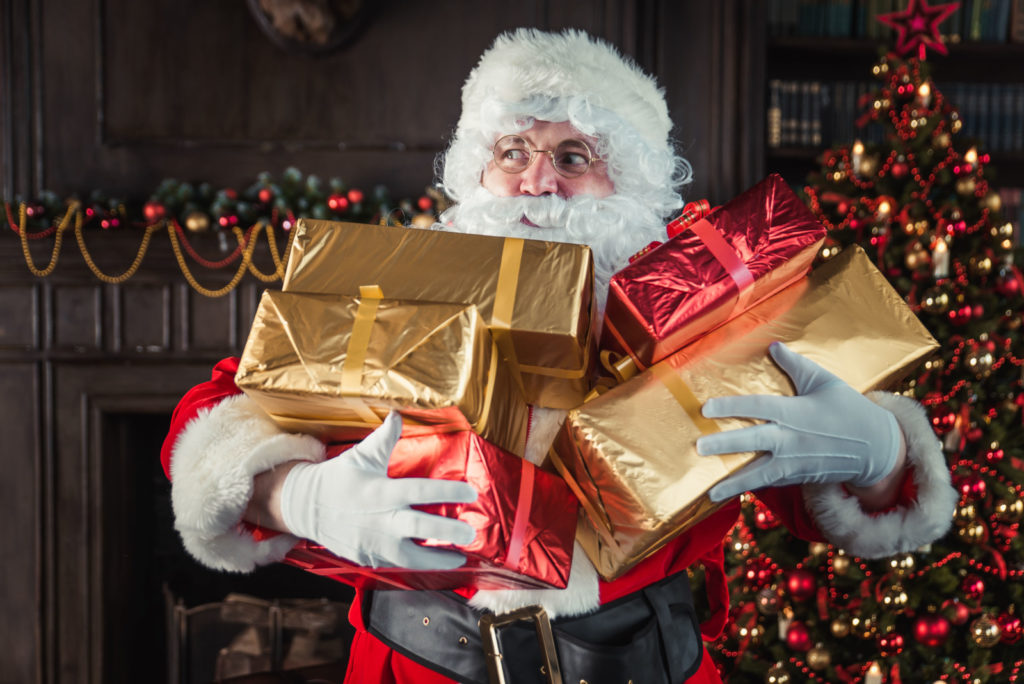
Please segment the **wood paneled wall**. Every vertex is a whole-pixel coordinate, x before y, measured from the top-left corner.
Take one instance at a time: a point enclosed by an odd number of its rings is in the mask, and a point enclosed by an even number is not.
[[[165,177],[207,181],[223,187],[251,181],[262,169],[277,173],[289,165],[366,187],[383,182],[397,194],[417,194],[432,180],[433,163],[458,115],[458,89],[480,53],[499,31],[524,24],[542,28],[579,27],[610,39],[655,74],[666,88],[678,138],[694,166],[695,182],[687,195],[722,202],[759,178],[759,108],[758,40],[762,40],[758,1],[644,0],[480,2],[476,0],[381,0],[357,41],[336,53],[316,58],[283,53],[262,34],[242,3],[105,0],[10,0],[0,5],[0,113],[1,187],[4,199],[50,189],[65,195],[99,189],[140,200]],[[17,238],[5,231],[0,237],[0,408],[5,418],[0,517],[5,520],[8,553],[0,567],[0,682],[111,684],[111,657],[104,644],[105,578],[114,564],[105,545],[104,500],[114,495],[99,428],[107,412],[169,413],[186,389],[208,377],[212,362],[241,348],[262,283],[249,279],[227,297],[207,300],[185,284],[165,241],[156,240],[139,273],[122,286],[102,283],[93,276],[69,243],[54,274],[42,280],[27,272]],[[90,246],[106,272],[123,271],[138,247],[138,234],[91,233]],[[36,263],[46,263],[51,244],[33,245]]]

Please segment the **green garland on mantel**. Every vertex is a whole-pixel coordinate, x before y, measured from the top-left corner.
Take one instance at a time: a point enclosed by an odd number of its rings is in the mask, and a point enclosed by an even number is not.
[[[61,198],[55,193],[43,190],[37,198],[4,200],[5,214],[2,219],[20,239],[26,264],[32,274],[43,278],[55,271],[65,231],[73,230],[85,262],[100,281],[117,284],[131,278],[141,264],[154,233],[166,231],[183,274],[192,287],[205,296],[221,296],[231,291],[248,271],[265,283],[282,279],[288,250],[278,251],[276,233],[286,235],[289,244],[294,224],[300,217],[388,225],[430,226],[450,202],[439,189],[429,186],[421,197],[393,200],[385,186],[377,184],[369,194],[357,187],[349,187],[339,178],[323,179],[290,166],[277,178],[264,171],[242,192],[230,187],[217,190],[209,183],[193,183],[164,179],[145,202],[130,203],[94,190],[84,202],[76,196]],[[98,269],[85,243],[83,231],[91,226],[104,230],[140,230],[144,232],[137,255],[128,269],[115,276]],[[235,275],[227,285],[214,291],[199,285],[185,258],[186,253],[198,264],[208,269],[235,268]],[[217,233],[222,258],[215,261],[200,255],[191,244],[188,236],[208,232]],[[275,266],[273,273],[261,273],[253,264],[251,258],[261,231],[265,234]],[[37,267],[30,253],[29,242],[53,237],[53,250],[47,267]]]

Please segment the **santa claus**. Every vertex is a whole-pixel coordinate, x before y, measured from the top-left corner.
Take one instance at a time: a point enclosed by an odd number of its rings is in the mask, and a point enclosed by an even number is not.
[[[577,546],[568,588],[547,591],[357,592],[350,617],[356,628],[346,682],[484,682],[502,676],[511,681],[664,682],[719,682],[719,677],[701,642],[722,629],[729,601],[721,570],[723,538],[739,514],[738,494],[753,488],[795,535],[836,544],[855,556],[876,557],[909,551],[942,535],[949,526],[956,498],[942,452],[919,403],[885,392],[862,395],[809,360],[775,344],[769,352],[798,388],[797,397],[721,397],[705,402],[704,415],[757,417],[764,424],[700,438],[697,449],[703,454],[761,450],[763,456],[710,491],[712,498],[726,505],[615,581],[603,581]],[[472,71],[463,88],[461,119],[443,161],[442,182],[455,201],[436,229],[588,244],[594,251],[599,297],[605,294],[609,277],[643,246],[663,237],[665,223],[683,204],[678,190],[690,180],[691,168],[674,148],[666,101],[655,81],[611,46],[576,30],[553,33],[524,29],[500,35]],[[210,381],[191,390],[177,407],[162,455],[171,480],[176,525],[189,552],[209,567],[240,571],[280,560],[300,538],[312,539],[342,557],[364,565],[436,569],[457,567],[464,560],[458,552],[421,547],[414,540],[430,537],[464,545],[475,535],[470,525],[414,510],[417,504],[474,500],[477,491],[464,482],[388,479],[385,467],[402,428],[397,414],[344,455],[326,461],[324,445],[310,436],[284,433],[234,385],[235,358],[217,365]],[[566,412],[533,409],[526,458],[540,462]],[[550,626],[552,639],[538,639],[532,623],[515,623],[501,629],[497,644],[482,642],[478,626],[482,616],[507,615],[514,610]],[[712,617],[698,628],[685,569],[700,562],[706,568]],[[247,522],[283,532],[276,536],[253,535]]]

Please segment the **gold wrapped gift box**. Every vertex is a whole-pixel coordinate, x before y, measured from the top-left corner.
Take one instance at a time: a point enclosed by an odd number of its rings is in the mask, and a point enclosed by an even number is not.
[[[595,357],[591,318],[594,310],[593,260],[588,246],[417,229],[299,219],[282,289],[292,292],[355,294],[361,285],[378,284],[386,296],[407,300],[470,303],[476,305],[530,404],[569,409],[580,404],[588,391]]]
[[[718,508],[705,494],[715,484],[755,458],[756,453],[698,456],[694,442],[704,433],[750,426],[758,421],[737,418],[707,419],[700,415],[701,404],[711,397],[740,394],[794,394],[789,377],[774,364],[767,352],[770,343],[777,340],[825,367],[862,392],[891,386],[939,346],[861,249],[853,246],[806,277],[636,376],[570,412],[552,450],[552,461],[580,499],[586,515],[582,515],[577,536],[604,579],[614,579]]]
[[[274,291],[264,292],[236,374],[236,383],[285,429],[313,434],[327,441],[348,441],[362,438],[394,408],[402,412],[405,436],[470,428],[492,443],[521,457],[524,451],[529,409],[516,388],[477,309],[472,305],[405,301],[380,298],[377,288],[365,288],[361,296],[300,294]]]

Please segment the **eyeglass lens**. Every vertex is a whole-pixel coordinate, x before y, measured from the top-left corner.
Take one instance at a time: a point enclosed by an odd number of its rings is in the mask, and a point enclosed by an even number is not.
[[[494,161],[499,168],[508,173],[520,173],[530,166],[535,153],[543,153],[549,155],[556,172],[566,177],[577,177],[587,172],[592,160],[592,155],[589,147],[583,141],[572,139],[563,141],[553,150],[545,150],[533,149],[525,139],[516,135],[508,135],[498,140],[493,149]]]

